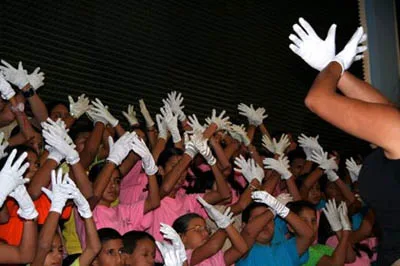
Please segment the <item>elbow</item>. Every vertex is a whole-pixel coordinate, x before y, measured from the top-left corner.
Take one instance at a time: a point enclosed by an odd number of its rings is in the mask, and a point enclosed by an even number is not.
[[[35,253],[35,249],[32,249],[25,252],[22,252],[20,258],[20,263],[23,264],[27,264],[32,263],[35,257],[36,251]]]
[[[309,93],[306,97],[304,101],[305,106],[312,112],[315,113],[315,109],[317,108],[316,106],[318,102],[316,97]]]
[[[226,192],[222,193],[221,192],[221,196],[222,200],[220,201],[227,202],[231,202],[232,200],[232,193],[230,189],[229,188]]]
[[[162,184],[162,186],[160,188],[160,194],[163,195],[169,195],[172,190],[172,187],[168,185],[164,184]]]
[[[156,208],[160,207],[160,199],[158,196],[158,199],[153,201],[152,201],[150,206],[151,210],[158,209]]]

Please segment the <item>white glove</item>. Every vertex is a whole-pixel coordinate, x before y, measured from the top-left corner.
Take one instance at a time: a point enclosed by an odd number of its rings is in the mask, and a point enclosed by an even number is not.
[[[306,135],[302,134],[301,134],[298,139],[298,144],[299,142],[300,147],[302,147],[306,155],[306,160],[311,161],[313,150],[322,152],[323,148],[321,146],[318,142],[319,135],[318,137],[318,135],[315,137],[307,137]]]
[[[143,168],[148,176],[156,174],[158,170],[153,157],[146,144],[143,140],[136,137],[133,141],[133,151],[139,155],[142,159],[142,164]]]
[[[272,143],[271,141],[268,137],[267,135],[263,135],[262,142],[263,142],[263,146],[271,152],[275,154],[281,155],[285,153],[283,152],[290,146],[290,142],[288,137],[286,134],[282,134],[281,138],[280,139],[278,143],[275,138],[272,139]]]
[[[94,126],[97,122],[99,122],[105,125],[105,127],[108,123],[108,121],[102,115],[98,113],[93,110],[92,111],[92,106],[86,113],[86,114],[91,121],[93,121]]]
[[[251,158],[246,161],[242,155],[238,156],[240,157],[236,157],[234,162],[235,164],[238,168],[234,168],[234,171],[242,173],[243,175],[249,183],[254,179],[258,180],[261,184],[264,177],[264,172],[262,168]]]
[[[118,125],[119,121],[108,111],[108,107],[103,105],[103,104],[97,97],[94,102],[93,100],[92,102],[93,108],[92,106],[91,111],[95,113],[96,115],[101,117],[109,123],[112,127],[116,127]]]
[[[246,131],[246,130],[244,127],[244,125],[237,125],[233,124],[228,131],[231,136],[235,139],[242,143],[246,146],[250,145],[251,143]]]
[[[143,99],[140,99],[139,102],[140,110],[142,114],[142,115],[146,122],[146,126],[149,128],[155,125],[154,121],[152,119],[150,114],[149,111],[148,111]]]
[[[10,193],[10,196],[14,198],[17,202],[19,206],[17,213],[20,217],[27,220],[31,220],[36,218],[38,217],[38,213],[33,202],[26,189],[25,185],[19,185],[14,191]]]
[[[265,109],[263,108],[257,108],[257,110],[255,110],[252,104],[249,106],[246,105],[242,103],[241,102],[238,106],[239,114],[247,117],[250,125],[258,126],[262,124],[264,119],[268,117],[267,113],[266,115],[265,113]]]
[[[205,126],[201,125],[197,118],[195,114],[191,115],[193,116],[188,116],[188,122],[187,124],[193,129],[190,131],[186,131],[190,134],[200,134],[204,132],[206,128]]]
[[[25,152],[12,164],[16,155],[17,151],[18,150],[14,149],[9,156],[6,161],[6,162],[0,172],[0,207],[2,206],[5,200],[10,193],[19,186],[29,182],[29,179],[23,178],[23,175],[28,167],[29,167],[29,163],[22,164],[27,156],[27,153]]]
[[[184,121],[186,120],[186,116],[183,111],[183,110],[185,106],[182,106],[183,101],[184,99],[181,94],[181,93],[176,94],[178,93],[175,91],[171,91],[173,92],[168,93],[168,97],[165,101],[165,99],[163,99],[163,102],[166,107],[167,105],[170,106],[171,109],[174,114],[178,116],[179,121],[183,122]]]
[[[362,168],[362,164],[358,165],[356,163],[352,157],[350,159],[346,159],[346,167],[349,172],[351,179],[353,183],[357,181],[358,181],[358,177],[361,169]]]
[[[288,193],[283,193],[279,194],[276,198],[279,202],[286,206],[289,202],[293,202],[294,200],[292,195]]]
[[[339,178],[339,177],[335,171],[333,170],[330,170],[326,171],[326,173],[327,177],[330,182],[334,182],[338,180]]]
[[[278,160],[277,160],[273,158],[267,158],[263,160],[265,170],[266,169],[270,169],[274,170],[280,174],[282,179],[287,180],[292,176],[292,174],[289,170],[288,168],[290,167],[288,158],[284,155],[282,155],[284,154],[280,155]]]
[[[122,113],[124,116],[128,121],[130,125],[130,126],[137,125],[139,124],[138,119],[137,121],[136,112],[134,110],[134,106],[129,104],[128,107],[128,112],[122,111]]]
[[[325,40],[320,39],[308,22],[303,19],[304,18],[299,18],[299,22],[303,29],[297,24],[293,24],[293,29],[297,35],[293,34],[289,34],[289,39],[294,43],[289,45],[289,47],[292,51],[303,59],[308,65],[317,70],[320,71],[326,67],[329,63],[335,56],[335,43],[336,25],[332,24],[328,32],[327,36]]]
[[[178,254],[179,251],[175,250],[174,246],[169,244],[166,242],[162,242],[156,241],[157,248],[158,248],[163,258],[164,262],[164,266],[182,266],[184,262],[184,261],[181,260]]]
[[[333,157],[332,157],[328,159],[328,153],[322,150],[320,151],[313,151],[311,159],[311,161],[316,163],[320,165],[319,166],[320,168],[325,170],[325,173],[330,170],[338,170],[338,166],[335,160],[337,158]]]
[[[168,105],[164,106],[165,107],[160,108],[161,113],[167,126],[167,128],[170,132],[172,136],[173,142],[176,143],[180,142],[182,140],[180,134],[178,127],[178,125],[177,116],[174,116],[171,109]]]
[[[202,135],[198,134],[199,135],[194,135],[192,136],[192,140],[194,145],[198,151],[204,158],[210,166],[211,166],[215,165],[216,161],[216,158],[214,157],[210,148],[208,145],[208,140],[204,138],[203,137]]]
[[[217,210],[214,206],[206,202],[203,198],[199,196],[197,199],[202,206],[203,206],[206,211],[208,215],[216,224],[220,229],[224,229],[226,228],[233,223],[233,214],[230,210],[232,209],[230,207],[226,208],[225,212],[223,214]]]
[[[162,138],[166,140],[168,139],[168,132],[167,125],[165,121],[165,119],[162,115],[158,114],[157,113],[156,118],[158,130],[158,138]]]
[[[338,211],[340,219],[341,224],[343,228],[343,230],[348,231],[352,231],[352,227],[348,216],[348,211],[346,203],[343,201],[342,201],[338,208]]]
[[[223,117],[225,114],[225,110],[223,110],[217,118],[216,114],[216,110],[214,109],[213,108],[211,118],[209,117],[208,116],[205,120],[208,125],[215,123],[217,126],[217,130],[227,130],[230,128],[231,124],[230,120],[229,122],[229,117]]]
[[[362,53],[367,50],[367,46],[365,45],[359,45],[364,42],[365,42],[367,38],[367,34],[364,34],[363,27],[359,27],[353,35],[342,51],[336,55],[333,59],[333,61],[335,61],[339,63],[342,67],[342,75],[345,70],[346,70],[350,68],[351,64],[355,61],[362,59],[364,56]]]
[[[282,218],[284,218],[289,214],[290,210],[285,205],[280,202],[274,197],[267,192],[265,191],[254,191],[256,192],[252,192],[251,196],[254,201],[257,202],[265,204],[270,207],[273,211],[274,212]]]
[[[190,139],[186,131],[184,134],[185,144],[185,153],[189,155],[192,159],[197,155],[198,151],[192,139]],[[193,136],[192,137],[193,139]]]
[[[53,169],[51,173],[52,191],[42,186],[42,192],[46,194],[46,195],[52,203],[51,204],[50,211],[56,212],[61,214],[64,207],[68,199],[73,199],[74,190],[74,186],[68,182],[68,173],[63,176],[61,167],[57,172]]]
[[[330,225],[333,231],[337,232],[343,229],[342,224],[340,220],[338,209],[337,209],[335,200],[330,199],[326,204],[325,208],[322,209],[325,214]]]
[[[44,75],[44,73],[42,72],[39,73],[40,69],[40,67],[37,67],[31,74],[27,75],[27,80],[28,78],[29,83],[35,91],[44,85],[44,82],[43,82],[45,78]]]
[[[76,118],[74,119],[79,119],[83,114],[90,110],[91,106],[89,104],[89,99],[84,95],[86,94],[83,94],[79,96],[77,101],[75,102],[71,96],[68,96],[70,113],[72,117]]]
[[[81,192],[77,187],[73,180],[66,176],[65,178],[68,184],[71,185],[72,189],[72,198],[77,208],[79,213],[82,218],[87,219],[92,217],[92,212],[90,208],[90,206],[88,202]]]
[[[45,145],[45,149],[49,152],[47,159],[49,159],[53,160],[57,162],[57,164],[61,164],[59,163],[65,158],[63,154],[58,151],[57,149],[50,145]]]
[[[8,100],[15,96],[15,92],[12,88],[10,84],[7,82],[3,76],[3,75],[0,74],[0,90],[1,96],[4,100]]]
[[[9,145],[8,141],[4,138],[4,132],[0,132],[0,159],[1,159],[7,156],[8,154],[5,150],[8,146]]]
[[[130,151],[134,148],[133,142],[136,137],[137,139],[137,136],[135,132],[127,132],[123,135],[114,143],[113,139],[110,135],[108,138],[109,146],[109,155],[107,159],[109,161],[113,163],[117,166],[119,166],[122,162],[128,155]]]
[[[20,89],[21,89],[26,86],[29,82],[27,78],[27,71],[23,69],[22,63],[20,60],[18,65],[18,69],[16,69],[4,60],[1,60],[1,63],[5,66],[0,66],[0,70],[4,71],[3,72],[4,78],[11,83],[15,85]]]
[[[162,223],[160,223],[160,232],[162,233],[164,238],[170,240],[179,258],[182,262],[186,261],[187,259],[185,248],[183,243],[178,233],[170,226],[166,224]]]

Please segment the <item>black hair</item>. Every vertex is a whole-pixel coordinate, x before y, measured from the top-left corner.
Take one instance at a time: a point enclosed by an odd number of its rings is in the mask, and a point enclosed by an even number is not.
[[[34,150],[30,147],[23,145],[20,145],[12,147],[7,147],[5,151],[9,154],[13,151],[11,150],[17,149],[17,152],[15,158],[14,156],[14,161],[18,159],[24,152],[31,152],[37,155],[36,151]],[[0,160],[0,169],[2,169],[7,160],[9,155]],[[26,162],[26,159],[25,160]]]
[[[259,207],[263,207],[267,208],[267,206],[265,204],[257,202],[252,202],[242,213],[242,222],[247,223],[248,223],[249,219],[250,219],[251,213],[255,208]]]
[[[184,215],[183,215],[176,219],[173,224],[172,226],[175,231],[179,234],[182,234],[186,232],[188,228],[188,226],[191,220],[195,218],[199,218],[203,219],[203,217],[196,213],[189,213]]]
[[[122,239],[122,237],[115,229],[109,228],[104,228],[97,230],[97,231],[101,244],[103,244],[108,241],[118,239]]]
[[[155,240],[153,236],[146,232],[142,231],[137,231],[133,230],[124,234],[122,237],[124,247],[124,251],[129,254],[132,254],[136,248],[139,241],[144,239],[148,239],[155,243]]]
[[[92,122],[86,117],[85,116],[81,116],[70,128],[68,133],[71,138],[71,139],[75,140],[80,133],[89,132],[89,133],[92,132],[94,127]]]
[[[50,114],[53,109],[58,105],[62,105],[67,108],[68,111],[69,109],[69,107],[67,103],[58,101],[52,101],[48,103],[47,102],[46,106],[49,113]]]
[[[103,160],[95,164],[91,165],[90,170],[88,176],[90,182],[94,183],[96,179],[105,165],[107,161]],[[122,174],[118,166],[114,169],[117,170],[119,173],[122,179]]]
[[[287,155],[288,158],[290,162],[291,165],[295,159],[306,159],[306,155],[303,150],[304,149],[302,149],[298,147],[294,150],[290,151]]]
[[[205,193],[207,189],[208,190],[211,190],[215,179],[213,174],[211,170],[206,171],[204,172],[199,169],[200,168],[194,167],[193,166],[192,170],[194,174],[194,185],[187,188],[186,191],[187,194]]]
[[[316,206],[313,204],[309,202],[304,200],[299,200],[301,201],[297,201],[289,202],[287,205],[287,206],[290,210],[292,212],[298,215],[299,215],[299,213],[305,209],[310,209],[314,211],[316,211]]]
[[[171,147],[163,150],[159,156],[157,163],[158,166],[162,166],[164,168],[169,159],[174,156],[180,156],[184,154],[184,151],[181,149],[173,147]]]

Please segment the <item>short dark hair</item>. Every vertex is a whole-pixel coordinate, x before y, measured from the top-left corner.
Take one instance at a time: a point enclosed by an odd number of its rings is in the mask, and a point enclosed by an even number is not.
[[[290,209],[290,211],[298,215],[299,213],[305,209],[310,209],[314,211],[316,211],[316,209],[315,205],[309,202],[304,200],[300,200],[300,201],[289,202],[286,206]]]
[[[196,213],[190,213],[183,215],[176,219],[173,224],[172,226],[175,231],[179,234],[180,233],[184,233],[187,231],[190,221],[195,218],[202,218],[203,220],[203,217]]]
[[[146,232],[142,231],[137,231],[133,230],[124,234],[122,237],[124,247],[124,251],[129,254],[132,254],[136,248],[137,244],[140,240],[147,239],[148,239],[155,243],[155,240],[153,236]]]
[[[109,228],[102,228],[97,231],[101,244],[103,244],[108,241],[118,239],[122,239],[122,237],[115,229]]]
[[[251,213],[255,208],[259,207],[263,207],[267,208],[267,205],[266,205],[262,203],[256,202],[252,202],[242,213],[242,222],[247,223],[248,223],[249,219],[250,219]]]

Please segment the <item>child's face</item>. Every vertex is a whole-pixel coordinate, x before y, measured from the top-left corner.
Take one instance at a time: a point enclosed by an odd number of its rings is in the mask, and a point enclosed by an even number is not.
[[[154,264],[156,249],[155,243],[151,240],[147,238],[138,241],[135,249],[132,254],[127,254],[123,255],[124,259],[125,266],[153,266]]]
[[[181,155],[176,155],[170,157],[165,165],[165,167],[162,172],[164,177],[176,166],[182,157]],[[186,179],[187,173],[187,169],[182,172],[182,173],[179,180],[178,181],[175,186],[172,190],[170,194],[170,196],[174,196],[178,190],[182,187]]]
[[[53,239],[51,249],[47,255],[45,259],[44,266],[60,266],[62,265],[63,253],[63,247],[60,236],[56,233]]]
[[[318,226],[317,222],[316,211],[312,209],[308,208],[304,208],[299,214],[299,216],[302,220],[306,222],[308,226],[312,229],[314,238],[317,237],[318,231]]]
[[[114,170],[111,177],[109,182],[104,192],[103,191],[102,199],[107,202],[110,203],[114,202],[118,197],[119,196],[120,188],[120,184],[121,178],[119,172],[120,171]]]
[[[266,224],[262,230],[258,235],[256,239],[256,242],[263,244],[269,244],[271,241],[273,237],[274,231],[274,220],[272,219],[271,221]],[[250,221],[256,217],[265,213],[269,211],[267,207],[261,206],[255,208],[251,211],[249,221]]]
[[[121,254],[123,250],[123,244],[122,239],[113,239],[107,241],[102,244],[102,246],[101,250],[96,259],[94,264],[100,266],[122,266],[123,264]]]
[[[297,177],[301,175],[303,171],[305,163],[305,159],[301,158],[295,158],[291,164],[290,169],[290,170],[295,177]]]
[[[209,238],[209,232],[207,228],[205,220],[202,218],[193,218],[189,223],[189,224],[186,231],[182,236],[182,241],[184,244],[186,249],[194,249],[204,244]]]
[[[308,193],[308,197],[307,200],[311,203],[315,205],[317,205],[321,199],[321,193],[320,186],[318,182],[316,182],[311,188]]]
[[[337,201],[335,202],[340,202],[344,200],[343,194],[342,193],[339,188],[336,184],[337,183],[329,182],[328,183],[325,191],[327,199],[334,199]]]

